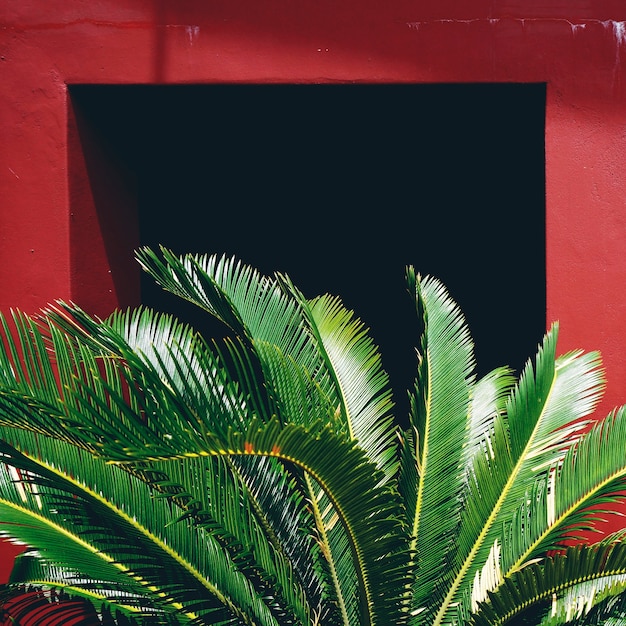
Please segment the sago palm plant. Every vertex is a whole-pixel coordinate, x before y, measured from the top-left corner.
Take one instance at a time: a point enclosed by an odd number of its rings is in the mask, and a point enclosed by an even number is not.
[[[145,270],[164,288],[204,309],[231,329],[226,339],[208,340],[170,316],[141,308],[97,321],[72,304],[58,303],[36,316],[14,313],[3,320],[0,364],[0,531],[25,546],[2,597],[5,617],[21,624],[218,624],[368,626],[533,623],[616,623],[625,615],[626,549],[621,533],[593,538],[593,523],[617,504],[626,485],[626,416],[623,408],[594,423],[590,416],[602,392],[603,380],[598,354],[570,353],[556,358],[557,326],[552,327],[518,380],[504,367],[478,380],[474,374],[473,343],[461,313],[440,282],[407,269],[406,280],[421,331],[407,427],[394,418],[389,381],[368,330],[335,296],[307,299],[285,275],[266,276],[233,259],[141,249],[136,256]]]

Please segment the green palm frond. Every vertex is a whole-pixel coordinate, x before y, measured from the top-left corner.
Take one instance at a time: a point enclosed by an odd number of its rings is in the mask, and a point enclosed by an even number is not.
[[[78,452],[73,463],[68,463],[71,451],[65,452],[66,466],[73,472],[80,473],[84,480],[98,479],[98,492],[45,464],[11,450],[5,445],[4,454],[9,455],[11,464],[22,472],[21,481],[15,483],[18,494],[21,484],[29,498],[9,532],[29,545],[40,546],[43,539],[36,533],[56,531],[62,541],[44,541],[46,548],[45,557],[55,563],[63,563],[69,557],[79,571],[88,580],[125,583],[134,594],[150,599],[160,607],[187,607],[187,612],[202,623],[205,615],[240,616],[253,615],[260,623],[273,624],[272,606],[266,606],[221,543],[200,524],[192,534],[189,526],[164,498],[153,499],[146,486],[121,469]],[[58,451],[59,442],[36,441],[40,454],[46,455],[52,449]],[[22,521],[34,516],[49,518],[48,524],[26,524]],[[5,527],[12,518],[4,515]],[[70,550],[79,551],[74,557],[69,554]],[[24,444],[23,433],[17,436]]]
[[[284,358],[273,345],[258,340],[255,345],[257,354],[261,355],[260,359],[264,366],[266,386],[273,401],[272,406],[277,410],[279,415],[285,415],[297,422],[307,422],[311,420],[311,415],[330,415],[335,407],[328,406],[316,407],[304,406],[300,404],[303,399],[320,398],[325,401],[325,396],[319,394],[317,384],[311,387],[312,381],[297,365],[294,361]],[[350,590],[355,573],[352,563],[353,553],[341,546],[350,545],[348,538],[344,536],[339,526],[332,525],[332,529],[320,528],[319,532],[327,541],[325,553],[339,573],[335,578],[339,587]],[[357,347],[364,346],[366,355],[369,359],[373,358],[372,346],[363,338],[359,325],[353,322],[350,317],[346,318],[341,316],[341,330],[344,336],[350,333],[356,334]],[[390,423],[386,423],[373,434],[377,435],[385,430],[389,441],[389,433],[394,433],[390,428]],[[363,396],[361,384],[357,391],[349,390],[353,396]],[[179,442],[170,442],[170,449],[180,448]],[[322,335],[328,333],[329,321],[321,331]],[[126,362],[133,361],[132,355],[123,354]],[[382,382],[386,381],[381,371],[376,375]],[[340,596],[349,594],[338,588],[337,592]],[[381,443],[372,438],[373,443],[382,449]],[[81,318],[81,324],[86,325],[90,322]],[[242,363],[241,359],[233,357],[232,361]],[[393,459],[393,455],[387,451],[387,459]],[[346,330],[345,318],[351,323]],[[323,516],[318,516],[318,521],[323,524]],[[315,314],[320,315],[318,305],[315,309]],[[203,446],[195,450],[202,452]],[[240,372],[246,365],[241,365]],[[313,494],[314,499],[319,498]]]
[[[272,610],[279,614],[290,613],[303,623],[307,623],[313,614],[324,612],[318,580],[313,574],[309,556],[312,546],[311,529],[306,527],[307,519],[303,513],[303,499],[291,476],[277,460],[252,457],[227,459],[219,457],[197,457],[184,461],[151,464],[149,472],[136,472],[163,495],[178,503],[184,512],[176,523],[186,522],[208,531],[228,553],[231,560],[262,594],[273,589]]]
[[[309,303],[300,295],[303,310],[307,313],[311,329],[327,368],[335,380],[342,402],[337,411],[345,413],[351,438],[356,439],[369,456],[384,472],[388,477],[395,475],[397,468],[395,425],[392,409],[391,390],[387,373],[383,370],[380,354],[369,336],[363,323],[355,317],[353,312],[345,308],[338,298],[326,295],[316,298]],[[291,283],[287,283],[292,293],[299,293]]]
[[[310,495],[310,506],[316,525],[316,537],[319,549],[324,558],[320,563],[330,592],[335,599],[337,610],[336,622],[344,625],[358,623],[360,611],[358,590],[359,584],[357,572],[353,558],[353,548],[346,530],[339,520],[339,516],[329,497],[315,480],[310,477],[305,477]]]
[[[421,350],[422,375],[417,378],[412,424],[417,437],[408,436],[407,442],[413,442],[414,448],[405,458],[416,467],[417,479],[413,479],[418,491],[409,501],[416,507],[409,512],[415,547],[418,556],[417,569],[418,584],[414,588],[414,609],[426,607],[440,592],[441,579],[445,580],[450,572],[448,554],[452,546],[451,539],[457,527],[460,513],[460,497],[464,484],[463,454],[470,403],[470,387],[472,379],[473,355],[469,333],[461,312],[438,281],[429,277],[423,279],[410,268],[407,273],[408,288],[415,300],[424,327]]]
[[[123,623],[143,623],[177,625],[188,624],[192,621],[183,614],[157,610],[153,607],[147,608],[144,595],[134,594],[122,586],[116,586],[110,582],[106,585],[101,581],[86,578],[75,571],[43,559],[39,553],[27,550],[16,557],[9,582],[14,593],[24,594],[25,590],[38,588],[40,593],[34,594],[37,602],[47,598],[65,596],[69,599],[80,601],[78,612],[84,613],[86,606],[91,605],[100,615],[105,611],[116,616]],[[62,618],[55,612],[55,619]],[[27,603],[24,609],[29,608]],[[97,618],[94,614],[94,623]]]
[[[507,400],[514,387],[516,380],[511,371],[508,367],[502,367],[494,370],[483,377],[472,387],[469,416],[467,427],[468,431],[464,466],[470,470],[474,463],[477,454],[483,454],[492,448],[491,439],[494,433],[495,421],[505,413]]]
[[[150,606],[157,611],[164,599],[157,593],[151,592],[147,593],[137,574],[130,571],[129,565],[122,565],[113,554],[97,548],[91,538],[83,536],[84,526],[71,511],[82,504],[74,488],[67,494],[57,488],[59,482],[49,475],[47,480],[33,471],[38,465],[4,445],[3,450],[4,458],[10,460],[11,466],[5,465],[0,475],[3,498],[0,502],[1,532],[26,544],[40,547],[41,556],[49,566],[49,572],[65,563],[72,563],[74,596],[84,587],[84,595],[100,596],[119,611],[131,614],[133,610],[129,598],[141,598],[147,610]],[[50,586],[51,579],[26,578],[24,570],[17,570],[20,579],[13,581],[21,584]],[[101,593],[95,594],[92,581],[96,581]]]
[[[539,480],[513,518],[510,529],[503,546],[502,570],[506,574],[515,571],[528,562],[562,546],[565,541],[584,540],[593,531],[594,523],[615,514],[616,504],[624,499],[626,483],[626,459],[623,454],[626,447],[626,409],[622,407],[599,422],[570,447],[562,460],[543,479]]]
[[[378,350],[362,322],[333,295],[306,298],[286,275],[267,277],[233,258],[203,255],[176,256],[165,248],[138,251],[139,263],[164,287],[223,321],[232,332],[214,341],[172,317],[141,307],[97,320],[75,305],[60,302],[35,317],[17,312],[0,321],[0,533],[28,545],[0,602],[7,610],[44,619],[56,608],[69,620],[89,603],[102,626],[202,625],[315,626],[460,626],[464,624],[618,624],[623,618],[626,593],[626,533],[620,532],[596,544],[578,543],[626,497],[626,406],[592,426],[590,416],[605,386],[598,354],[577,352],[556,356],[558,325],[553,326],[517,381],[505,366],[477,380],[474,373],[473,343],[461,311],[440,282],[407,269],[406,282],[415,305],[420,336],[407,430],[401,429],[392,413],[391,389]]]
[[[118,419],[128,422],[129,429],[135,424],[137,413],[141,413],[141,431],[155,423],[155,430],[167,428],[164,420],[169,419],[170,438],[181,428],[186,429],[183,435],[186,440],[192,432],[202,440],[207,426],[204,422],[210,418],[213,427],[223,433],[230,427],[242,428],[250,415],[274,415],[275,407],[269,406],[253,353],[235,339],[221,347],[209,345],[192,329],[172,318],[147,309],[115,314],[103,323],[93,319],[75,306],[61,304],[62,308],[47,312],[48,331],[54,339],[59,327],[71,341],[89,354],[92,374],[97,377],[105,392],[97,395],[108,398],[106,404],[80,402],[81,411],[86,410],[85,420],[92,413],[93,421],[105,419],[107,411],[123,411]],[[80,398],[87,392],[92,382],[88,378],[86,386],[82,380],[71,380],[67,387]],[[162,431],[155,440],[144,439],[145,446],[156,445],[162,436]],[[247,380],[247,395],[241,391],[238,378]],[[56,353],[60,349],[53,343],[51,349]],[[100,376],[103,365],[107,367],[104,376]],[[239,367],[234,375],[228,370]]]
[[[494,437],[490,440],[494,451],[476,457],[473,477],[465,504],[459,537],[458,565],[452,582],[438,611],[435,623],[454,621],[459,612],[459,607],[468,607],[468,589],[494,549],[500,549],[502,527],[513,517],[521,502],[525,501],[535,482],[563,458],[567,445],[573,445],[582,434],[587,424],[586,417],[596,403],[604,385],[597,354],[568,354],[556,360],[555,353],[557,330],[555,326],[547,335],[538,352],[535,366],[528,364],[517,386],[507,401],[506,417],[495,421]],[[491,579],[496,580],[500,577],[494,574]]]
[[[549,614],[554,623],[565,623],[573,620],[576,615],[586,613],[597,603],[623,592],[626,584],[626,543],[610,539],[591,545],[580,544],[571,547],[540,562],[532,563],[506,578],[496,591],[490,592],[488,601],[481,606],[472,619],[473,624],[499,626],[513,621],[526,612]]]
[[[222,378],[219,385],[210,381],[197,384],[201,375],[191,376],[191,382],[185,381],[181,376],[175,377],[187,364],[177,365],[178,350],[171,341],[166,344],[156,340],[164,337],[171,338],[179,333],[169,327],[171,320],[160,320],[157,324],[149,311],[144,311],[129,318],[133,332],[124,331],[121,337],[119,333],[119,323],[117,332],[111,332],[110,328],[100,326],[91,321],[80,311],[72,310],[73,315],[78,318],[82,327],[88,327],[101,344],[112,350],[122,358],[125,365],[132,364],[139,369],[147,362],[154,376],[154,387],[161,387],[161,380],[165,377],[172,388],[180,392],[184,402],[192,401],[197,397],[215,397],[217,387],[224,388],[228,386],[226,380]],[[300,371],[293,361],[288,361],[275,352],[272,346],[257,341],[257,348],[265,353],[263,360],[271,375],[267,377],[273,382],[269,395],[275,401],[272,405],[280,414],[292,417],[303,412],[325,415],[332,411],[329,407],[315,408],[298,404],[302,399],[323,397],[316,393],[308,393],[303,386],[307,386],[315,392],[317,388],[306,374]],[[253,366],[231,348],[230,361],[238,364],[237,369],[240,374],[245,368],[247,374],[238,378],[246,378],[254,376]],[[139,345],[135,339],[136,331],[141,326],[143,342],[139,356],[133,353],[132,348]],[[181,447],[180,440],[171,441],[174,437],[170,434],[166,454]],[[120,409],[125,408],[128,391],[116,396]],[[201,406],[194,406],[193,414],[210,414],[211,410]],[[149,442],[144,438],[135,446],[145,451]],[[165,436],[176,428],[176,424],[160,425],[165,428]],[[201,451],[206,447],[201,444],[191,448],[187,439],[187,450]],[[244,414],[244,400],[240,399],[235,405],[240,408],[240,413]],[[188,438],[189,428],[185,428],[180,435],[181,438]],[[136,404],[142,404],[145,391],[142,390]],[[65,318],[59,318],[60,322],[64,323],[66,328],[70,328]],[[222,415],[218,415],[222,426],[226,421]],[[300,393],[292,393],[296,387],[303,389]],[[197,358],[200,363],[206,363],[206,358]],[[154,338],[147,342],[145,337],[151,337],[156,334]],[[208,371],[207,365],[199,371]],[[196,390],[191,389],[195,379]],[[133,376],[134,381],[138,379],[139,374]],[[216,370],[216,365],[211,363],[212,369]],[[152,444],[149,449],[156,453]],[[254,384],[252,392],[258,388]],[[94,419],[98,419],[97,410]],[[163,416],[165,410],[158,413]],[[159,438],[158,433],[152,439]],[[109,392],[109,399],[114,395]],[[352,554],[348,555],[351,563]],[[187,341],[188,346],[194,344]],[[344,576],[341,580],[349,580]],[[143,372],[144,380],[147,375]],[[174,376],[170,373],[174,369]]]
[[[402,522],[402,511],[397,494],[382,483],[382,475],[355,444],[338,437],[330,430],[322,427],[314,433],[297,426],[280,427],[276,423],[249,429],[247,433],[235,435],[228,441],[228,449],[239,454],[244,453],[274,456],[288,460],[301,467],[322,487],[335,507],[340,522],[346,530],[352,555],[357,565],[361,619],[368,623],[384,623],[386,619],[398,624],[403,622],[407,587],[409,581],[408,552],[400,547],[407,544],[406,529]]]
[[[337,298],[322,296],[309,303],[286,276],[266,277],[247,266],[225,257],[187,255],[181,259],[162,247],[161,258],[148,249],[139,250],[137,256],[143,267],[165,288],[187,299],[208,311],[254,344],[262,367],[272,366],[263,357],[261,345],[270,345],[309,374],[331,406],[336,427],[346,429],[350,436],[357,437],[372,459],[390,476],[395,472],[395,442],[391,397],[387,375],[382,369],[379,355],[361,322],[355,319],[353,313],[345,309]],[[268,371],[266,378],[271,382],[273,371]],[[291,401],[299,395],[290,393]],[[289,416],[295,422],[296,416]]]
[[[382,368],[380,356],[365,327],[337,298],[325,295],[308,302],[285,276],[281,278],[286,289],[300,299],[303,311],[307,315],[312,335],[343,401],[337,408],[337,413],[346,416],[349,437],[357,440],[360,446],[383,472],[385,481],[394,477],[398,469],[395,419],[391,413],[392,405],[388,376]],[[338,515],[324,491],[309,481],[311,505],[315,512],[318,537],[326,562],[344,625],[358,622],[357,577],[350,549],[350,543],[342,525],[337,523]]]
[[[229,461],[236,469],[238,475],[249,490],[253,509],[266,533],[268,540],[276,551],[281,552],[290,562],[299,585],[304,589],[313,613],[320,616],[324,623],[332,623],[333,606],[328,602],[327,581],[319,572],[319,565],[322,558],[315,537],[315,524],[309,513],[309,503],[305,500],[308,492],[304,484],[305,478],[272,457],[241,456],[234,457]]]
[[[141,248],[136,255],[141,267],[165,289],[193,303],[218,318],[238,334],[242,334],[250,339],[262,339],[280,347],[286,352],[296,351],[303,342],[299,339],[301,322],[297,303],[285,294],[276,280],[262,275],[251,267],[233,258],[204,255],[187,255],[180,257],[161,246],[160,255],[147,248]]]
[[[562,456],[563,440],[572,443],[585,431],[589,421],[588,417],[596,407],[604,389],[604,378],[598,353],[572,352],[556,358],[555,346],[559,327],[555,325],[549,333],[537,356],[535,372],[533,376],[530,364],[525,369],[516,393],[512,394],[507,409],[507,414],[513,458],[525,458],[529,466],[545,468]],[[529,414],[538,418],[529,420]]]
[[[272,420],[264,426],[262,421],[252,418],[246,431],[234,431],[237,421],[230,420],[231,428],[225,429],[229,418],[222,419],[225,412],[232,413],[232,398],[230,392],[221,399],[213,413],[195,411],[170,385],[163,385],[159,370],[128,351],[123,358],[108,358],[102,371],[97,368],[97,359],[93,356],[88,376],[98,378],[97,385],[74,379],[72,404],[80,403],[80,411],[75,410],[70,417],[83,420],[79,425],[66,421],[68,431],[83,441],[86,448],[101,450],[110,458],[135,463],[157,458],[183,458],[193,455],[233,456],[251,454],[275,457],[297,465],[312,475],[325,490],[338,511],[340,521],[348,534],[352,557],[357,561],[362,614],[373,622],[390,614],[401,620],[404,588],[398,581],[408,581],[405,555],[397,552],[403,529],[397,501],[390,490],[381,486],[382,475],[371,465],[355,445],[329,431],[327,419],[320,420],[314,431]],[[122,434],[111,425],[117,422],[129,424]],[[363,500],[348,497],[350,493],[368,494]],[[218,417],[221,421],[214,431],[207,430]],[[290,376],[289,369],[282,368],[283,375]],[[81,341],[79,332],[72,340]],[[205,425],[200,418],[211,419]],[[350,481],[344,479],[349,473]]]
[[[316,345],[312,341],[300,300],[300,295],[288,290],[289,281],[281,277],[271,278],[260,274],[252,268],[232,258],[203,255],[186,255],[180,258],[162,247],[160,256],[151,250],[143,248],[137,252],[137,259],[144,269],[164,288],[199,306],[219,319],[234,331],[245,343],[270,345],[309,374],[336,411],[338,405],[342,416],[341,398],[335,386],[335,382],[324,366],[324,361]],[[341,428],[342,420],[338,420],[336,428]]]
[[[592,580],[584,583],[580,583],[569,588],[566,594],[553,600],[550,612],[543,621],[543,625],[548,624],[555,626],[575,621],[582,621],[586,623],[593,619],[591,610],[598,616],[602,610],[605,614],[610,605],[612,613],[615,613],[616,607],[614,600],[626,591],[626,575],[615,575]]]
[[[409,577],[407,551],[397,549],[408,541],[403,524],[399,499],[393,491],[381,484],[382,475],[355,444],[339,437],[321,423],[315,432],[296,425],[282,426],[276,421],[265,424],[252,421],[246,433],[231,432],[229,438],[202,453],[207,455],[226,456],[250,455],[269,456],[293,463],[307,472],[321,485],[333,504],[349,538],[351,553],[356,562],[361,603],[361,619],[368,623],[384,623],[387,619],[400,624],[403,618],[403,610]]]
[[[165,288],[178,293],[208,310],[250,339],[264,375],[264,385],[278,415],[295,423],[307,424],[321,416],[350,437],[356,438],[368,455],[385,473],[386,481],[396,472],[395,426],[391,412],[391,398],[387,375],[382,369],[379,356],[361,323],[334,298],[321,297],[309,303],[286,276],[277,276],[275,280],[263,277],[246,267],[223,258],[189,256],[175,262],[168,251],[161,250],[167,265],[144,249],[138,256],[144,266]],[[318,536],[345,620],[350,621],[349,596],[356,583],[352,552],[346,549],[350,542],[342,527],[332,521],[337,514],[325,495],[317,493],[311,482],[309,500],[323,506],[315,517]],[[194,284],[179,279],[193,267]],[[205,306],[216,291],[220,294],[215,306]],[[298,323],[294,323],[295,313],[300,313]],[[330,523],[323,518],[325,510]],[[266,320],[271,315],[271,326]]]
[[[115,607],[111,607],[97,594],[91,594],[72,588],[68,585],[39,587],[32,585],[23,586],[15,584],[0,589],[0,619],[2,623],[21,624],[69,624],[73,623],[108,626],[179,626],[181,622],[170,614],[147,615],[140,611],[135,614],[121,611]]]
[[[626,623],[626,586],[622,580],[609,588],[600,592],[596,597],[596,601],[590,609],[581,603],[579,597],[573,597],[571,603],[563,605],[571,607],[570,614],[562,612],[549,613],[543,621],[542,626],[559,626],[566,623],[567,618],[574,614],[574,619],[570,620],[580,626],[620,626]]]

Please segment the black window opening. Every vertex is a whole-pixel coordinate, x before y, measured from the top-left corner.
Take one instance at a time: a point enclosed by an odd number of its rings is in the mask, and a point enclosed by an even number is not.
[[[415,311],[405,289],[404,267],[412,263],[421,274],[431,274],[442,280],[465,314],[475,343],[478,375],[505,364],[519,371],[536,350],[545,330],[545,85],[537,84],[349,85],[205,85],[151,86],[75,85],[69,89],[73,101],[122,168],[132,172],[136,185],[141,245],[166,245],[177,252],[230,253],[266,273],[287,272],[308,297],[327,292],[338,295],[370,328],[392,380],[399,417],[406,413],[406,393],[415,375]],[[175,313],[209,333],[217,332],[204,316],[142,278],[142,303]]]

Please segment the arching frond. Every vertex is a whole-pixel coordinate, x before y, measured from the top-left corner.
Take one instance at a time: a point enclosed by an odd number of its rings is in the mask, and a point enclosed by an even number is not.
[[[390,615],[401,622],[404,590],[401,580],[408,582],[405,554],[397,548],[402,544],[403,530],[398,503],[390,490],[379,486],[381,475],[369,464],[361,451],[343,437],[330,434],[326,419],[319,420],[317,430],[313,432],[273,420],[265,426],[254,417],[246,431],[233,430],[237,423],[221,417],[232,410],[231,397],[213,400],[213,413],[199,414],[168,385],[163,385],[158,369],[129,354],[125,359],[112,359],[102,373],[93,365],[90,383],[74,380],[75,398],[72,403],[80,403],[80,412],[71,415],[77,422],[67,422],[68,431],[89,449],[102,450],[109,458],[135,463],[142,463],[159,457],[184,458],[190,455],[238,456],[253,453],[263,456],[274,456],[297,464],[312,475],[328,493],[349,536],[352,556],[357,561],[362,614],[373,623]],[[125,422],[130,425],[120,437],[119,426]],[[209,431],[217,418],[222,421]],[[356,499],[350,494],[360,494],[363,499]]]
[[[308,316],[312,334],[315,338],[322,357],[330,374],[336,382],[342,401],[337,410],[345,415],[350,436],[356,439],[369,456],[383,471],[388,478],[395,475],[397,468],[395,421],[391,411],[393,407],[388,375],[383,369],[379,351],[367,333],[367,329],[361,321],[355,318],[354,313],[344,307],[338,298],[326,295],[316,298],[308,304],[292,284],[283,278],[291,291],[300,297],[303,309]]]
[[[253,344],[258,351],[258,344],[272,346],[310,376],[334,408],[331,417],[336,415],[338,405],[342,416],[341,397],[317,347],[312,339],[299,297],[284,286],[289,283],[283,278],[264,276],[252,268],[232,258],[203,255],[187,255],[179,257],[163,247],[159,255],[145,247],[137,252],[137,258],[144,269],[164,288],[190,301],[215,316],[232,329],[243,341]],[[344,421],[338,420],[335,425],[339,429],[347,427]],[[262,367],[266,365],[262,354],[258,354]]]
[[[70,560],[77,572],[76,579],[84,578],[86,586],[99,583],[102,589],[118,586],[163,609],[178,611],[183,607],[196,623],[211,623],[217,618],[256,619],[259,623],[275,624],[274,606],[265,602],[217,537],[201,524],[196,524],[195,531],[164,498],[154,499],[146,485],[115,466],[67,449],[63,451],[66,470],[80,475],[84,483],[30,456],[21,454],[4,444],[3,451],[6,459],[21,472],[20,481],[15,483],[15,489],[23,502],[17,514],[3,516],[5,531],[40,550],[49,562],[61,564]],[[35,442],[41,456],[59,455],[61,442],[41,440]],[[53,531],[59,535],[59,542],[47,539]],[[87,485],[97,479],[98,492]],[[26,444],[23,433],[16,433],[16,438]],[[115,573],[106,575],[105,567]],[[78,551],[77,556],[71,556],[70,551]],[[5,440],[12,433],[4,433]],[[36,523],[27,523],[33,517]]]
[[[417,556],[417,583],[414,588],[414,608],[419,609],[431,604],[440,592],[441,582],[451,574],[447,557],[453,545],[451,540],[459,522],[461,495],[464,485],[463,456],[470,402],[473,362],[472,342],[462,314],[441,283],[433,278],[421,278],[410,267],[406,274],[409,290],[413,296],[424,328],[420,356],[422,364],[417,380],[411,420],[416,436],[404,440],[415,447],[410,454],[405,451],[405,461],[414,464],[419,477],[415,483],[418,492],[408,500],[416,506],[409,514]],[[406,469],[404,475],[410,475]]]
[[[11,573],[4,603],[5,610],[14,619],[19,620],[22,614],[28,615],[27,623],[39,619],[33,614],[42,608],[47,613],[53,613],[54,619],[63,620],[63,611],[74,612],[85,620],[91,609],[95,609],[91,622],[96,623],[97,615],[108,614],[112,624],[159,624],[173,626],[193,623],[191,619],[182,613],[156,609],[155,607],[146,607],[146,599],[144,595],[134,594],[122,586],[116,587],[112,582],[98,581],[86,578],[68,567],[53,564],[36,552],[27,550],[16,557]],[[10,597],[15,598],[16,602],[11,602]]]
[[[588,610],[579,610],[572,621],[579,626],[621,626],[626,623],[626,592],[623,582],[618,582],[614,589],[610,589],[599,594],[596,603]],[[554,615],[550,612],[543,622],[542,626],[560,626],[569,615],[563,613]],[[572,605],[581,606],[575,599]]]
[[[593,606],[609,597],[623,593],[626,585],[626,544],[610,539],[591,545],[578,544],[539,562],[532,563],[506,578],[496,591],[490,592],[488,601],[482,605],[472,619],[474,625],[500,626],[514,622],[527,612],[534,616],[533,622],[539,623],[538,619],[543,613],[549,623],[562,624],[588,613]]]
[[[624,500],[626,484],[626,409],[621,407],[599,422],[570,447],[562,460],[536,484],[514,516],[504,544],[503,559],[503,570],[508,573],[520,568],[523,564],[562,546],[564,542],[576,539],[584,541],[593,529],[594,523],[606,515],[614,515],[617,503]]]
[[[178,626],[182,623],[172,614],[146,615],[140,612],[135,615],[123,612],[115,607],[111,608],[96,595],[85,593],[81,590],[77,590],[68,585],[57,587],[53,585],[40,588],[31,584],[24,587],[11,585],[0,589],[0,620],[6,624],[19,624],[25,626],[39,624],[89,624],[107,626]]]
[[[408,268],[406,276],[421,331],[415,384],[410,394],[409,428],[401,432],[393,419],[389,381],[378,351],[362,322],[335,297],[325,294],[308,301],[286,275],[265,276],[233,258],[142,250],[137,255],[144,268],[163,286],[223,321],[233,331],[224,339],[212,340],[172,317],[142,307],[98,320],[74,305],[60,302],[35,317],[16,312],[0,322],[0,533],[31,546],[17,563],[3,607],[47,619],[56,604],[62,618],[72,619],[88,599],[101,625],[342,626],[460,626],[464,623],[618,624],[626,612],[618,598],[626,597],[626,551],[623,532],[597,544],[569,546],[626,497],[626,406],[591,427],[590,416],[605,385],[597,353],[572,352],[556,358],[557,326],[553,326],[517,382],[505,367],[475,381],[472,340],[460,309],[440,282]]]
[[[148,469],[133,472],[157,489],[160,495],[180,504],[181,514],[176,523],[187,525],[192,533],[194,528],[204,529],[226,550],[233,564],[249,579],[260,594],[272,594],[271,608],[278,615],[286,615],[303,623],[309,622],[314,614],[324,612],[319,583],[311,564],[312,539],[301,492],[293,483],[293,479],[281,464],[272,459],[264,459],[248,458],[195,457],[176,462],[151,463]]]
[[[507,399],[517,381],[508,367],[502,367],[494,370],[477,381],[473,386],[471,392],[471,398],[464,459],[464,465],[470,472],[477,454],[486,454],[493,455],[493,446],[491,439],[494,435],[496,419],[500,417],[505,413]]]
[[[435,624],[454,622],[459,614],[459,607],[467,607],[468,589],[478,570],[487,559],[491,548],[500,535],[503,527],[526,498],[536,480],[562,459],[568,445],[573,445],[583,433],[587,423],[584,419],[594,407],[604,385],[597,354],[569,354],[556,360],[555,353],[557,330],[555,326],[547,335],[538,353],[535,366],[529,363],[513,393],[509,396],[506,407],[506,422],[504,416],[494,422],[493,454],[477,455],[474,469],[474,474],[465,504],[458,542],[459,550],[455,574],[437,613]]]

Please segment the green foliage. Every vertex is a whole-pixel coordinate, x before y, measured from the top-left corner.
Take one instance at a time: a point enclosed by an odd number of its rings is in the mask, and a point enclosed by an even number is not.
[[[62,622],[83,614],[83,623],[129,625],[220,624],[361,626],[486,624],[618,624],[625,618],[626,550],[622,532],[591,543],[593,523],[616,507],[626,491],[626,409],[618,408],[603,420],[591,420],[604,386],[599,355],[576,352],[556,357],[558,325],[552,327],[518,379],[504,366],[477,380],[472,341],[462,313],[439,281],[407,269],[406,282],[421,333],[406,429],[394,415],[390,385],[376,346],[361,321],[333,295],[307,299],[285,275],[265,276],[234,259],[141,249],[138,262],[162,286],[221,320],[231,330],[225,340],[206,339],[172,317],[142,307],[96,320],[75,305],[60,302],[35,317],[16,312],[0,321],[0,534],[27,545],[0,597],[6,619],[43,621],[52,611]]]

